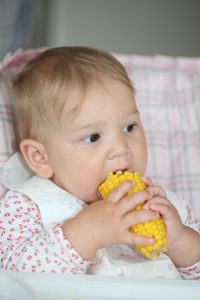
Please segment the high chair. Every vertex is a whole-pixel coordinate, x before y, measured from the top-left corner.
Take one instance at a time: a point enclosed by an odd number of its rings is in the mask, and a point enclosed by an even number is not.
[[[153,56],[149,57],[133,55],[114,54],[124,65],[136,89],[136,100],[144,127],[148,148],[148,161],[147,176],[159,185],[166,187],[173,191],[193,209],[196,220],[200,220],[200,95],[200,58],[180,58],[160,56]],[[94,277],[89,275],[83,276],[68,276],[44,274],[28,274],[0,271],[0,296],[6,288],[10,290],[10,299],[16,299],[15,291],[20,294],[20,299],[48,299],[48,292],[52,295],[50,299],[102,299],[155,299],[186,299],[200,299],[200,284],[196,281],[179,281],[130,278]],[[13,54],[8,54],[0,65],[0,169],[17,148],[16,126],[10,96],[10,89],[13,77],[30,59],[42,52],[45,48],[36,48],[38,49],[20,50]],[[6,192],[0,180],[0,198]]]

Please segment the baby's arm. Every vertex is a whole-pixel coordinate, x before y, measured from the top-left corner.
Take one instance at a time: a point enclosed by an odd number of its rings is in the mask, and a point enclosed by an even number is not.
[[[178,240],[173,244],[171,248],[168,249],[167,254],[178,268],[188,267],[200,261],[200,234],[191,228],[187,226],[183,225],[183,228],[182,233]]]
[[[170,202],[166,197],[165,192],[159,187],[152,186],[147,189],[155,196],[146,203],[145,207],[154,210],[158,212],[162,215],[165,225],[167,234],[167,242],[168,244],[166,254],[171,258],[174,263],[178,268],[183,267],[188,267],[200,261],[200,234],[196,231],[182,223],[178,212],[174,206]]]
[[[133,225],[151,220],[157,218],[159,214],[150,210],[133,211],[134,207],[150,198],[151,194],[147,191],[141,191],[129,196],[125,196],[130,189],[133,183],[129,181],[125,181],[114,189],[105,200],[101,200],[91,204],[85,208],[73,218],[67,221],[63,225],[63,232],[66,237],[85,260],[90,260],[95,256],[97,249],[98,249],[121,243],[130,244],[140,244],[147,245],[152,244],[154,240],[148,237],[140,236],[129,231],[129,228]]]
[[[16,271],[43,272],[60,273],[86,274],[88,263],[82,259],[70,243],[64,236],[62,231],[61,224],[53,223],[46,225],[42,223],[40,212],[36,204],[26,196],[16,192],[9,192],[0,203],[0,213],[1,217],[0,224],[0,231],[1,235],[0,244],[0,268]]]

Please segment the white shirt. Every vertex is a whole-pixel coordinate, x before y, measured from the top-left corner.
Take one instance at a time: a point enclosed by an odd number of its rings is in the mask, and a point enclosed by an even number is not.
[[[3,183],[9,190],[1,200],[0,205],[0,211],[1,215],[0,226],[1,233],[0,246],[1,269],[6,269],[18,271],[44,272],[61,273],[86,274],[105,275],[128,276],[134,276],[146,278],[156,278],[179,279],[182,277],[187,279],[192,278],[200,278],[200,262],[187,268],[176,269],[169,257],[163,254],[155,260],[148,260],[137,253],[133,248],[126,245],[118,245],[103,249],[99,249],[94,260],[90,261],[84,261],[63,234],[61,226],[65,220],[77,214],[86,204],[82,201],[56,185],[52,181],[40,178],[32,173],[19,153],[14,154],[5,165],[2,174],[1,179]],[[200,224],[195,224],[189,211],[172,193],[167,191],[167,195],[171,202],[175,205],[178,210],[183,223],[192,227],[200,232]]]

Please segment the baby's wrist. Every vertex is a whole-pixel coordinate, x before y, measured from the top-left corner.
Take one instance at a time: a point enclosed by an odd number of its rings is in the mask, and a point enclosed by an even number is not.
[[[181,235],[180,233],[180,238],[173,244],[170,246],[166,252],[167,255],[171,258],[174,263],[176,267],[182,267],[182,268],[191,266],[200,260],[200,256],[199,252],[200,246],[200,238],[199,233],[188,227],[184,225],[183,226],[183,231]]]
[[[87,236],[88,236],[85,232],[84,234],[80,232],[80,229],[79,222],[77,222],[76,217],[75,217],[66,221],[62,226],[63,233],[65,237],[75,249],[80,256],[86,261],[91,260],[95,257],[97,249],[93,244],[92,241],[87,241]]]
[[[176,238],[174,242],[169,243],[167,251],[167,253],[172,252],[180,251],[178,250],[183,248],[181,247],[184,247],[185,240],[187,239],[187,227],[184,225],[182,225],[182,229],[183,228],[181,233],[179,234],[179,238]]]

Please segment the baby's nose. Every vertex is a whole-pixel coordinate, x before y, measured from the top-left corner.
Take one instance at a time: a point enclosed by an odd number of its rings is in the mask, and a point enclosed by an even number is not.
[[[118,138],[120,137],[116,138],[112,141],[110,146],[111,146],[109,154],[110,159],[114,158],[115,157],[126,155],[128,152],[128,146],[126,142],[123,138]]]

